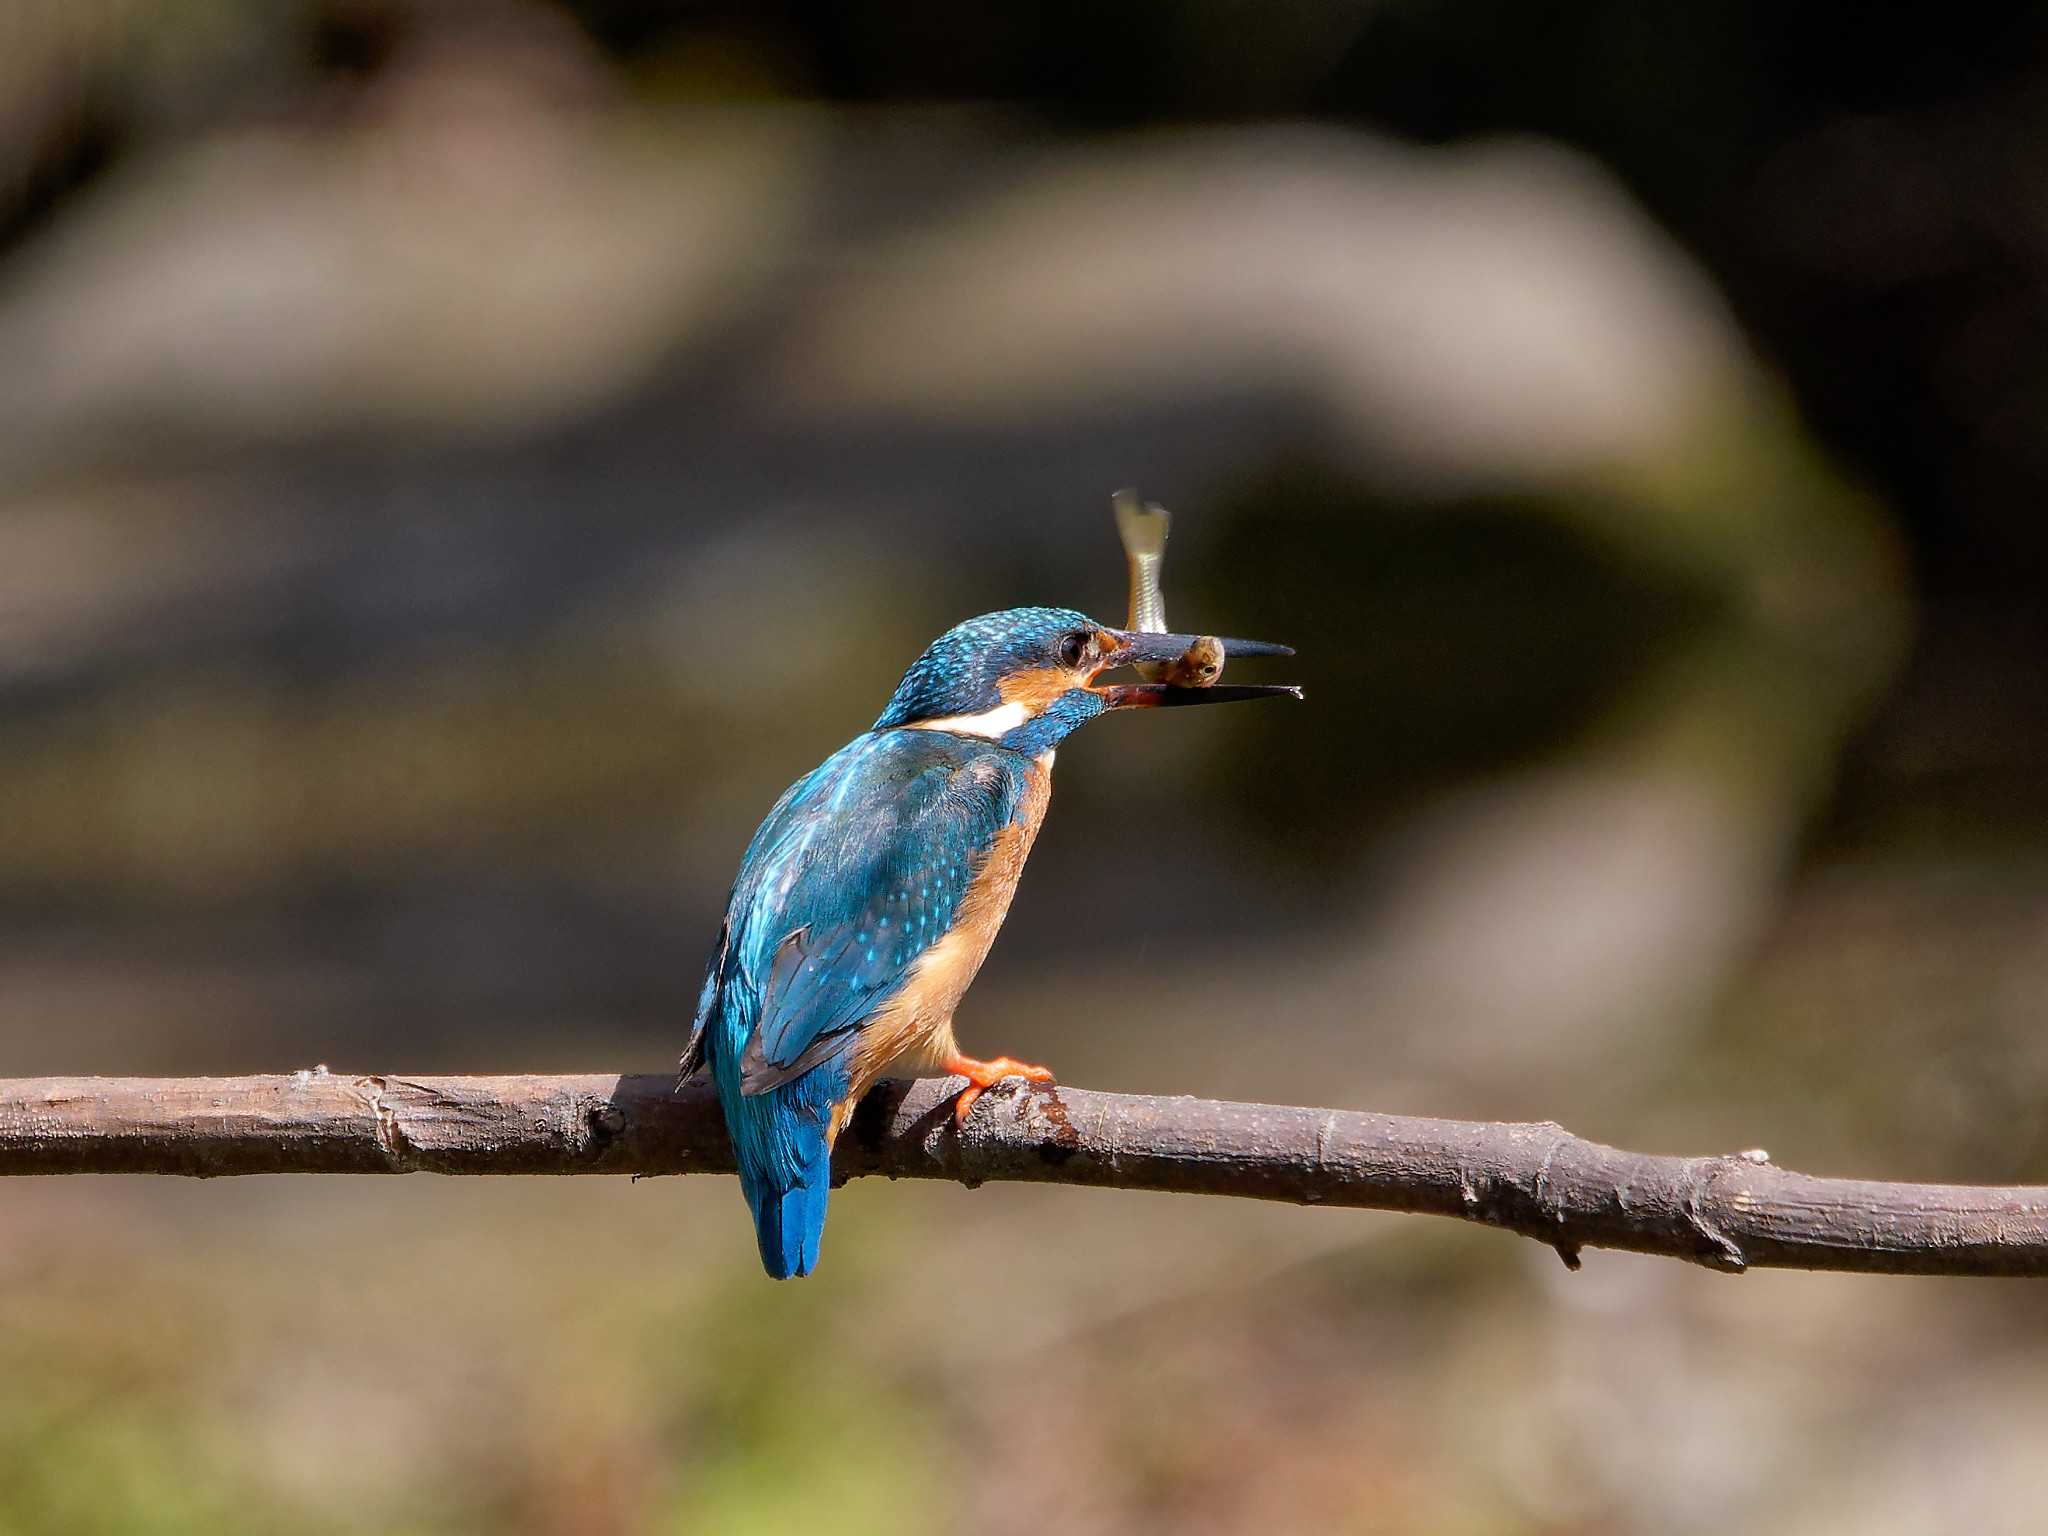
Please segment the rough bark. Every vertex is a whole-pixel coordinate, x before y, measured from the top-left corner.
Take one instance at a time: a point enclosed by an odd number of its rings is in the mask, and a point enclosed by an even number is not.
[[[1582,1139],[1553,1124],[1489,1124],[1306,1108],[1111,1094],[1010,1082],[984,1096],[963,1133],[951,1125],[952,1079],[881,1083],[860,1106],[838,1148],[838,1174],[1055,1183],[1206,1194],[1453,1216],[1521,1233],[1554,1247],[1575,1268],[1581,1247],[1606,1247],[1676,1257],[1732,1273],[1752,1266],[1949,1275],[2048,1275],[2048,1187],[1943,1186],[1816,1178],[1775,1167],[1762,1152],[1688,1158],[1631,1153]],[[272,1173],[659,1174],[731,1172],[731,1157],[715,1102],[701,1082],[678,1089],[673,1076],[351,1077],[319,1070],[281,1076],[173,1079],[53,1078],[0,1082],[0,1175],[147,1173],[211,1176]]]

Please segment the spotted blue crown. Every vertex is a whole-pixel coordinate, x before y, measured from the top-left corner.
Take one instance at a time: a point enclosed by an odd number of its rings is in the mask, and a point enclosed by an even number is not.
[[[925,720],[984,713],[1002,704],[998,680],[1015,672],[1060,665],[1059,645],[1067,635],[1101,627],[1083,613],[1065,608],[1025,607],[983,615],[958,624],[935,640],[907,671],[874,728],[889,729]]]

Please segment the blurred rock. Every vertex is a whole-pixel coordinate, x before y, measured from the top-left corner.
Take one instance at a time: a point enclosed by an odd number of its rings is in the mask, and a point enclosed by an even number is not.
[[[1523,142],[1449,151],[1405,150],[1358,134],[1269,129],[1161,138],[1049,157],[1011,190],[885,247],[875,271],[838,283],[811,327],[796,336],[769,388],[813,411],[896,409],[957,421],[1109,409],[1133,397],[1281,389],[1330,426],[1348,463],[1446,490],[1581,470],[1600,459],[1653,455],[1727,386],[1741,356],[1714,295],[1593,167],[1552,147]]]

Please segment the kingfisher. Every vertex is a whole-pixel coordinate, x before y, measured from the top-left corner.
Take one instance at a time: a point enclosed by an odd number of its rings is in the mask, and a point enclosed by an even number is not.
[[[874,724],[788,788],[747,846],[709,964],[682,1074],[709,1067],[768,1274],[777,1279],[808,1274],[817,1264],[830,1191],[832,1147],[859,1098],[893,1061],[904,1059],[966,1079],[953,1113],[963,1127],[978,1095],[1004,1077],[1051,1081],[1049,1070],[1005,1057],[968,1057],[954,1038],[953,1013],[994,942],[1047,809],[1056,750],[1071,732],[1110,711],[1300,695],[1292,686],[1181,687],[1162,682],[1097,683],[1098,674],[1123,666],[1177,661],[1197,645],[1198,636],[1111,629],[1072,609],[1028,606],[969,619],[941,635],[910,667]],[[1221,642],[1228,656],[1287,656],[1288,646],[1232,639]]]

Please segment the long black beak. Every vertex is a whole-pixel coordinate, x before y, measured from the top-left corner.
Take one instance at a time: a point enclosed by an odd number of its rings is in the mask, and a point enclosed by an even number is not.
[[[1164,683],[1106,684],[1095,689],[1110,708],[1165,707],[1233,702],[1284,696],[1302,698],[1299,685],[1221,685],[1206,687],[1182,687]],[[1188,634],[1115,631],[1122,644],[1107,660],[1108,667],[1149,662],[1170,663],[1183,657],[1200,637]],[[1227,638],[1220,640],[1227,658],[1295,655],[1291,647],[1271,642]]]
[[[1113,666],[1147,662],[1171,662],[1183,656],[1201,637],[1192,634],[1158,633],[1135,631],[1113,631],[1120,643],[1116,651],[1105,659],[1106,665]],[[1291,656],[1296,654],[1291,647],[1275,643],[1223,637],[1220,641],[1228,658],[1260,656]]]
[[[1093,691],[1103,698],[1108,709],[1186,706],[1246,701],[1278,697],[1304,698],[1301,685],[1218,685],[1207,687],[1181,687],[1163,683],[1136,683],[1098,686]]]

